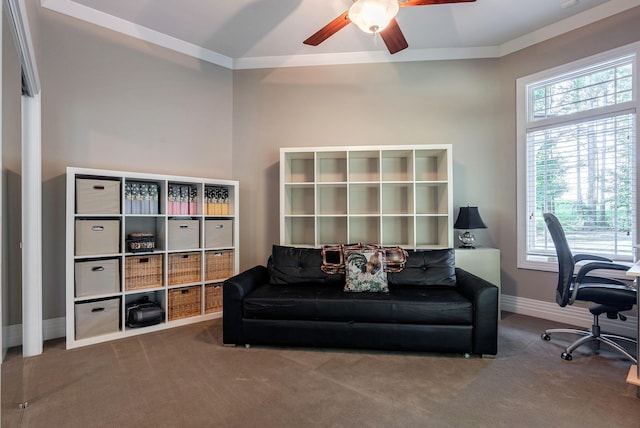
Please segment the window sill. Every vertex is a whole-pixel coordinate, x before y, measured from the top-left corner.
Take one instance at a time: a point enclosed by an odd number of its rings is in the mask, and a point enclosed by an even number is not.
[[[518,269],[536,270],[539,271],[553,272],[557,273],[558,269],[557,258],[550,256],[533,256],[524,261],[520,261],[518,265]],[[604,275],[598,272],[607,272],[605,276],[612,278],[621,280],[630,281],[629,275],[628,277],[624,271],[595,270],[591,271],[596,275]],[[633,264],[632,262],[624,261],[614,261],[614,263],[626,265],[630,268]],[[577,264],[578,267],[588,263],[588,261],[582,261]]]
[[[558,272],[558,267],[557,258],[550,256],[530,256],[525,260],[520,260],[517,267],[520,269],[537,270],[541,271]]]

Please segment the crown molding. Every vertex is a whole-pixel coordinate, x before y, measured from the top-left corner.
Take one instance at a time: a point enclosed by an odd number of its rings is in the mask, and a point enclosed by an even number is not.
[[[638,0],[611,0],[578,14],[497,46],[485,46],[462,48],[450,48],[406,50],[391,56],[385,51],[336,53],[332,54],[312,54],[285,56],[253,57],[232,58],[153,30],[76,3],[71,0],[41,0],[42,7],[151,43],[167,48],[204,61],[230,69],[249,69],[333,65],[422,61],[489,58],[500,57],[517,51],[640,5]]]
[[[233,60],[233,70],[248,69],[293,67],[331,65],[365,64],[445,60],[489,58],[499,57],[500,47],[473,47],[471,48],[457,48],[423,49],[405,50],[390,56],[386,51],[354,52],[284,56],[237,58]]]
[[[201,60],[227,68],[232,69],[233,63],[233,59],[229,57],[148,28],[113,16],[97,10],[81,5],[70,0],[41,0],[41,6],[48,9],[136,38]]]
[[[507,42],[503,43],[500,47],[500,57],[517,51],[577,29],[607,18],[632,8],[640,6],[639,0],[609,0],[609,1],[580,13],[537,30]]]

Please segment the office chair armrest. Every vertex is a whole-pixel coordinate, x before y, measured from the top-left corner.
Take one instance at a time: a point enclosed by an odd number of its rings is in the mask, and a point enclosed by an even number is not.
[[[601,262],[592,262],[584,265],[580,268],[577,274],[575,282],[579,284],[580,283],[585,282],[589,282],[588,279],[585,281],[585,276],[586,278],[591,271],[602,269],[600,270],[607,270],[626,271],[630,268],[629,266],[615,263]]]
[[[575,255],[574,256],[574,262],[577,262],[585,260],[589,260],[607,262],[612,262],[614,261],[605,257],[589,254],[577,254]]]

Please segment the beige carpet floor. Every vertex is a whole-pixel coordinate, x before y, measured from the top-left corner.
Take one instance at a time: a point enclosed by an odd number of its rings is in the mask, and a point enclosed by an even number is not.
[[[560,337],[546,343],[540,339],[541,330],[559,325],[548,321],[506,313],[499,325],[499,352],[495,359],[469,358],[451,355],[344,350],[253,347],[249,349],[222,346],[221,320],[216,320],[72,350],[64,350],[64,340],[47,341],[43,355],[22,359],[19,348],[12,349],[2,367],[2,427],[359,427],[599,427],[640,428],[640,401],[635,387],[624,382],[631,363],[604,350],[595,355],[587,349],[575,352],[573,362],[562,361],[559,356],[571,336]],[[28,400],[29,406],[22,411],[16,404]]]

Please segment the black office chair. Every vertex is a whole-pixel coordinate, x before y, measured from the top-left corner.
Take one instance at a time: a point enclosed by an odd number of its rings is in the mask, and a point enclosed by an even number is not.
[[[542,335],[543,340],[550,341],[552,333],[573,333],[583,336],[573,343],[561,354],[561,358],[568,361],[572,361],[572,352],[577,348],[585,343],[596,342],[596,349],[599,349],[599,342],[605,343],[623,354],[637,365],[637,360],[623,347],[613,340],[637,343],[634,339],[608,334],[600,334],[599,318],[600,314],[606,314],[608,319],[618,319],[625,321],[626,317],[619,312],[631,310],[637,301],[637,290],[632,286],[619,280],[588,274],[596,269],[617,270],[628,270],[629,266],[614,263],[610,260],[599,256],[583,254],[572,255],[561,224],[553,214],[545,213],[543,217],[555,246],[558,260],[558,281],[556,293],[556,302],[562,307],[573,304],[575,300],[592,302],[598,304],[588,309],[593,315],[593,324],[590,331],[574,329],[548,329]],[[574,274],[576,262],[594,260],[585,264]]]

